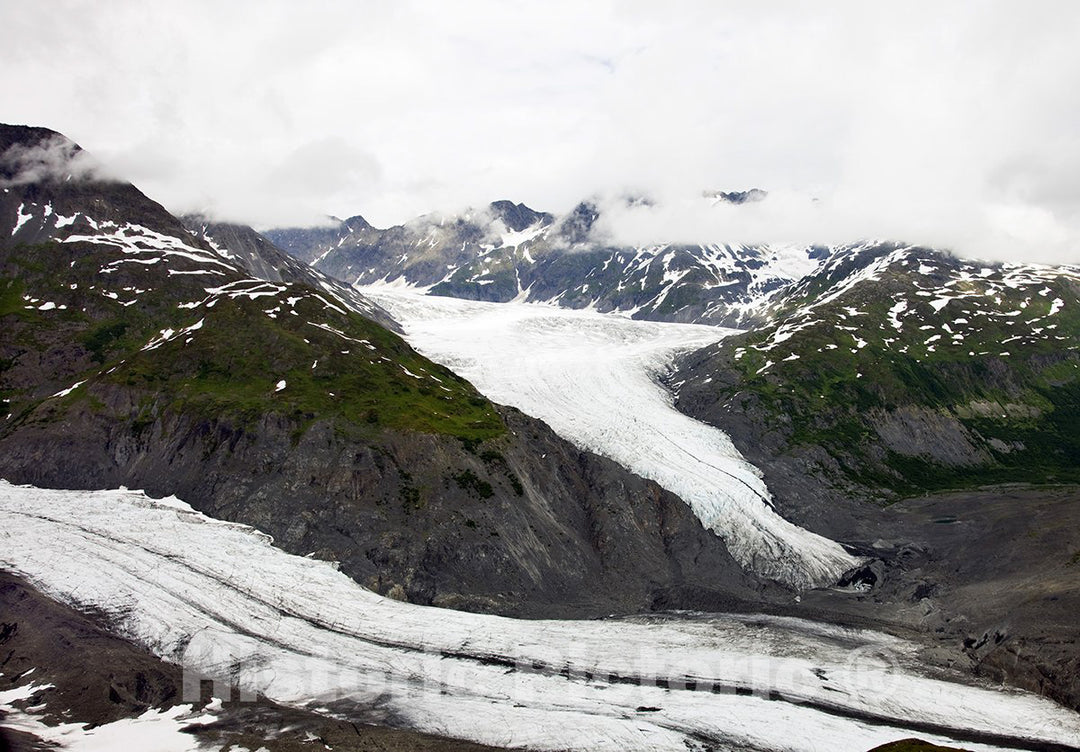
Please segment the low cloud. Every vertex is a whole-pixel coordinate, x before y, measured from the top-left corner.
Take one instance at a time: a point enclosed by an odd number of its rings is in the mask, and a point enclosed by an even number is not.
[[[698,196],[668,196],[645,203],[629,204],[620,197],[598,200],[601,213],[593,237],[612,244],[637,246],[663,243],[796,244],[839,244],[870,240],[898,240],[957,252],[962,255],[992,261],[1011,260],[1062,265],[1080,261],[1080,229],[1046,207],[1020,201],[1008,202],[981,201],[963,196],[942,196],[933,192],[884,198],[877,196],[862,197],[850,194],[828,195],[823,198],[787,191],[774,191],[763,201],[735,204],[714,201]]]
[[[202,209],[260,226],[307,223],[327,215],[362,214],[378,227],[401,223],[421,214],[508,199],[559,215],[586,196],[651,195],[654,207],[612,208],[608,230],[629,240],[846,242],[873,236],[946,247],[968,255],[1030,261],[1080,261],[1080,45],[1080,4],[1067,0],[943,4],[921,0],[896,5],[839,0],[829,4],[689,1],[670,8],[639,0],[617,3],[399,2],[388,5],[324,1],[314,11],[284,2],[154,4],[152,25],[168,35],[145,34],[149,19],[144,2],[25,4],[5,16],[8,40],[0,52],[6,118],[62,129],[171,210]],[[700,202],[702,190],[738,191],[754,187],[769,190],[769,199],[752,206],[711,207]]]
[[[39,182],[93,179],[103,173],[101,165],[71,141],[58,134],[31,145],[16,143],[0,154],[0,187],[10,187]]]

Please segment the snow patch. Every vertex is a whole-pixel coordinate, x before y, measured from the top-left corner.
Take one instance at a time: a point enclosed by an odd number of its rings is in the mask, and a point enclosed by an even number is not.
[[[10,692],[0,692],[0,707],[4,708],[0,726],[32,735],[45,741],[50,747],[77,752],[111,752],[122,749],[139,750],[152,750],[156,752],[198,752],[207,748],[193,736],[183,730],[189,726],[215,723],[219,717],[208,712],[194,712],[191,705],[178,705],[166,710],[150,708],[139,716],[92,727],[83,723],[62,723],[55,725],[46,724],[38,714],[17,709],[9,705]],[[52,685],[42,685],[33,689],[40,691]]]
[[[33,218],[33,214],[29,213],[24,215],[23,211],[25,204],[20,204],[17,211],[16,223],[12,232],[13,237],[17,233],[26,222]]]
[[[891,307],[888,313],[890,323],[898,332],[902,330],[902,324],[899,318],[900,314],[904,312],[907,308],[908,304],[906,300],[899,301]]]
[[[50,396],[54,397],[52,398],[65,397],[71,393],[87,381],[85,380],[77,382],[71,386],[56,393]]]

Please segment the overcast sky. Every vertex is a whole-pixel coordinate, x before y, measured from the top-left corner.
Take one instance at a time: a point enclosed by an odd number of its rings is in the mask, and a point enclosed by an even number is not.
[[[199,209],[262,227],[316,221],[320,216],[360,214],[382,227],[422,214],[507,198],[558,213],[593,195],[609,206],[608,227],[625,241],[835,241],[885,237],[952,248],[969,255],[1080,263],[1080,2],[822,2],[400,2],[38,2],[0,0],[4,42],[0,47],[1,121],[49,126],[65,133],[175,212]],[[701,192],[752,188],[770,190],[767,201],[744,207],[709,207]],[[623,212],[613,208],[622,195],[648,195],[655,206]]]

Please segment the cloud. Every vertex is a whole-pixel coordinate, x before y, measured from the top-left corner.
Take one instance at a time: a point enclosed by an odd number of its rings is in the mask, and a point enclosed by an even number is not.
[[[383,227],[418,215],[508,198],[556,213],[568,211],[585,195],[650,194],[658,206],[615,229],[628,238],[654,237],[660,231],[685,239],[738,242],[767,237],[820,241],[880,237],[947,246],[968,254],[1032,260],[1080,260],[1080,80],[1080,5],[1067,0],[944,4],[691,2],[660,8],[653,2],[537,3],[474,0],[457,3],[317,2],[301,8],[286,2],[145,2],[25,4],[6,13],[9,43],[0,50],[0,83],[7,94],[5,119],[44,124],[74,137],[170,208],[205,208],[262,226],[359,213]],[[742,214],[702,213],[701,191],[769,189],[771,199]]]
[[[0,187],[8,187],[46,181],[82,180],[97,177],[102,166],[71,141],[58,134],[31,145],[14,143],[0,155]]]

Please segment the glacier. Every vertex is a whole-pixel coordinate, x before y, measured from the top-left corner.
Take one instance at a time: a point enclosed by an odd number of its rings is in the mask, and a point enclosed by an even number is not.
[[[677,354],[718,342],[736,331],[710,326],[633,320],[624,316],[525,303],[488,303],[425,295],[414,291],[374,286],[357,288],[402,323],[408,342],[424,355],[456,371],[493,401],[511,405],[548,423],[557,433],[584,449],[609,457],[637,474],[655,481],[687,502],[705,527],[720,535],[739,564],[757,574],[798,588],[827,587],[861,562],[835,542],[794,525],[775,512],[760,472],[742,457],[726,434],[676,411],[669,393],[657,382]]]
[[[363,589],[329,563],[288,554],[273,546],[270,537],[247,526],[208,518],[174,497],[156,500],[131,490],[91,491],[47,490],[0,482],[0,565],[21,574],[46,594],[77,607],[99,609],[125,634],[167,660],[183,664],[197,692],[199,676],[221,677],[244,691],[342,718],[378,722],[496,745],[540,749],[680,750],[693,749],[863,752],[882,743],[914,735],[975,750],[1078,748],[1080,715],[1033,694],[965,683],[960,675],[922,666],[915,644],[879,633],[777,617],[725,615],[674,615],[588,621],[529,621],[437,609],[394,601]],[[215,684],[215,696],[227,699],[232,686]]]

